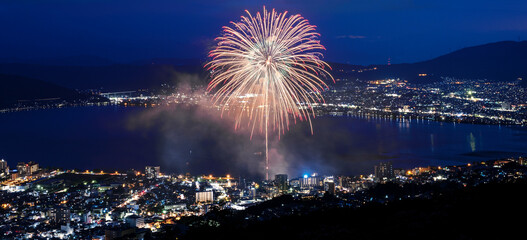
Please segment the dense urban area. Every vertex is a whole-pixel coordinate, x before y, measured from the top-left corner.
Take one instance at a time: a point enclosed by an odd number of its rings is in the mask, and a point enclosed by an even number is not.
[[[522,79],[512,82],[500,82],[472,79],[458,79],[443,77],[442,81],[425,84],[415,84],[399,79],[386,79],[369,81],[356,79],[335,79],[335,83],[328,83],[329,89],[323,93],[324,101],[313,105],[317,115],[348,116],[363,115],[392,118],[423,119],[441,121],[486,124],[527,125],[527,95],[524,88],[520,86]],[[88,96],[81,100],[69,101],[58,99],[47,99],[36,101],[20,101],[14,106],[0,110],[0,113],[5,112],[73,106],[100,105],[118,104],[125,106],[142,106],[149,107],[164,106],[174,104],[203,104],[209,99],[210,95],[203,87],[188,88],[184,90],[168,84],[162,84],[158,89],[154,90],[143,89],[139,90],[118,92],[102,92],[98,90],[88,90],[81,92]],[[243,101],[248,99],[239,99]]]
[[[519,86],[519,81],[514,83],[492,82],[481,80],[442,78],[441,82],[425,84],[411,84],[406,81],[397,79],[389,79],[363,82],[359,80],[338,80],[336,88],[325,93],[326,103],[322,105],[325,112],[334,115],[375,115],[380,117],[426,119],[441,121],[487,124],[527,125],[527,95],[524,88]]]
[[[373,203],[384,204],[411,199],[429,199],[448,191],[496,183],[524,181],[527,171],[525,158],[521,157],[471,163],[460,166],[439,166],[410,169],[393,169],[391,162],[380,162],[369,176],[321,176],[315,173],[291,178],[284,174],[277,174],[273,180],[251,180],[233,176],[191,176],[187,174],[163,174],[159,166],[147,166],[143,169],[124,172],[83,171],[41,168],[36,162],[18,163],[15,169],[10,169],[6,160],[1,160],[0,225],[1,238],[20,239],[30,238],[43,239],[55,238],[68,239],[164,239],[169,233],[171,237],[192,236],[199,229],[214,229],[237,222],[240,228],[250,223],[271,221],[286,216],[304,215],[323,209],[353,209]]]

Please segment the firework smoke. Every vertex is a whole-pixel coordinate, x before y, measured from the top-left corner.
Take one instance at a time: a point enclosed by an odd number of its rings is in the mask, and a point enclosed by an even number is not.
[[[232,22],[233,27],[223,27],[223,34],[217,38],[217,46],[208,54],[212,59],[205,67],[211,72],[212,78],[208,87],[208,91],[216,90],[213,99],[214,104],[221,107],[222,112],[232,112],[235,116],[235,128],[239,127],[246,118],[251,131],[251,138],[255,129],[265,133],[266,145],[266,179],[268,179],[269,160],[268,155],[268,135],[270,131],[277,132],[279,137],[287,131],[291,122],[308,120],[312,132],[311,116],[315,116],[312,103],[323,101],[321,92],[328,87],[320,77],[333,78],[325,68],[330,68],[328,64],[321,60],[322,54],[317,50],[325,50],[318,39],[319,35],[315,30],[316,26],[310,25],[308,21],[299,15],[287,16],[287,12],[277,13],[274,9],[268,12],[264,6],[262,15],[258,12],[255,17],[246,10],[247,16],[242,16],[240,22]]]

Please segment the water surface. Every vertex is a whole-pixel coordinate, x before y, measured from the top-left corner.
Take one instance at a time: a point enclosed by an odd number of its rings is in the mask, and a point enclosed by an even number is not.
[[[203,110],[183,107],[172,109],[108,106],[104,107],[84,107],[40,110],[0,114],[0,158],[4,158],[12,168],[19,162],[35,161],[42,166],[85,169],[124,170],[131,168],[143,169],[145,165],[160,165],[164,172],[190,172],[194,174],[230,174],[248,176],[262,174],[263,164],[263,139],[257,132],[251,141],[247,131],[241,130],[234,131],[230,121]],[[319,117],[313,120],[314,136],[309,130],[307,123],[296,124],[278,140],[276,136],[271,136],[270,151],[271,173],[287,173],[294,177],[305,173],[318,172],[324,174],[368,174],[373,172],[373,166],[381,161],[392,161],[395,167],[404,168],[434,165],[447,166],[511,156],[526,155],[527,147],[527,128],[516,127],[444,123],[418,120],[397,120],[374,118],[342,117]]]

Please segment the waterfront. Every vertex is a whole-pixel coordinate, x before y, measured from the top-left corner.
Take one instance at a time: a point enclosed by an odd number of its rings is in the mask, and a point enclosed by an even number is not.
[[[225,119],[219,120],[191,107],[171,109],[110,106],[99,107],[93,106],[29,111],[0,114],[0,158],[4,158],[13,169],[17,162],[36,161],[42,166],[84,170],[88,169],[125,170],[131,168],[141,169],[146,165],[160,165],[164,172],[203,174],[233,174],[237,176],[259,176],[262,162],[257,153],[262,150],[261,140],[257,137],[250,142],[248,134],[241,131],[234,132],[230,123]],[[312,136],[306,123],[297,124],[278,140],[271,141],[271,166],[274,173],[287,173],[294,176],[310,173],[357,175],[373,173],[373,166],[381,161],[392,161],[395,168],[411,168],[421,166],[442,166],[494,159],[525,154],[527,138],[527,129],[520,127],[445,123],[423,120],[395,120],[380,118],[356,117],[317,117],[313,122],[315,132]]]

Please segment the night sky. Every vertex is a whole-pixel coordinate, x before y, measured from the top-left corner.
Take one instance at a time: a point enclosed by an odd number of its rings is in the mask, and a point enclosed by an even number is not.
[[[287,10],[291,13],[303,15],[313,24],[318,26],[318,31],[322,34],[321,41],[328,49],[325,53],[325,60],[355,64],[384,64],[390,56],[392,63],[414,62],[429,59],[464,47],[505,40],[527,40],[527,1],[463,0],[420,1],[402,0],[369,0],[347,1],[302,0],[248,1],[195,0],[189,1],[159,0],[0,0],[0,58],[41,59],[81,55],[94,55],[122,62],[156,58],[204,59],[214,43],[213,39],[220,34],[221,27],[239,19],[245,9],[252,12],[261,11],[263,5],[282,11]]]

